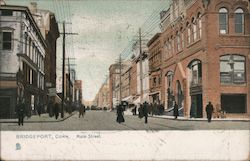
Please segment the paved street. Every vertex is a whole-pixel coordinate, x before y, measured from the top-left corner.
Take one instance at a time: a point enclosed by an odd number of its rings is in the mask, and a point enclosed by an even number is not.
[[[78,118],[78,112],[69,118],[63,121],[57,122],[43,122],[39,123],[35,122],[34,123],[30,122],[24,122],[24,126],[18,126],[17,123],[1,123],[1,130],[16,130],[20,131],[33,130],[39,131],[40,130],[74,130],[211,130],[250,130],[250,126],[249,122],[233,121],[216,121],[209,123],[205,121],[194,121],[172,120],[168,119],[156,118],[148,117],[148,124],[144,124],[144,118],[140,119],[136,116],[129,115],[125,115],[125,123],[118,124],[115,120],[116,120],[116,115],[114,112],[98,111],[87,111],[87,112],[84,118]]]

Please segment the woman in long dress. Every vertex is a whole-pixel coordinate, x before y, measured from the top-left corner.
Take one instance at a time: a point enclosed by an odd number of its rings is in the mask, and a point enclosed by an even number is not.
[[[118,123],[125,122],[123,115],[123,109],[121,105],[118,105],[117,110],[117,121]]]

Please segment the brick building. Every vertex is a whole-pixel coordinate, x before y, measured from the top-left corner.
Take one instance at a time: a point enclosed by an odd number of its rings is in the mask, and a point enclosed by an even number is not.
[[[170,7],[161,13],[161,26],[162,32],[161,36],[162,48],[162,55],[161,74],[162,72],[161,102],[165,102],[166,107],[171,108],[172,102],[168,100],[175,100],[179,105],[180,110],[183,108],[184,116],[188,117],[190,113],[191,102],[194,104],[194,113],[195,117],[206,117],[205,107],[210,100],[214,106],[215,111],[224,110],[229,117],[240,117],[249,116],[250,112],[250,19],[250,2],[247,0],[239,0],[235,1],[229,0],[172,0]]]
[[[118,102],[119,100],[119,98],[118,93],[120,93],[116,91],[118,91],[118,87],[117,84],[119,84],[119,76],[120,68],[119,64],[112,64],[111,66],[110,64],[109,71],[109,102],[110,108],[114,108]]]
[[[160,36],[162,34],[158,33],[147,43],[147,45],[149,49],[149,71],[150,75],[149,79],[150,95],[150,102],[153,103],[160,103],[161,97],[161,88],[162,80],[161,82],[162,76],[161,70],[162,58],[162,46]]]

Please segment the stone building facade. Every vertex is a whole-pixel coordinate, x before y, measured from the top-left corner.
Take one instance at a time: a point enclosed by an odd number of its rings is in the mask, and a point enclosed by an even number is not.
[[[0,48],[0,78],[0,102],[1,118],[15,118],[15,109],[17,102],[23,98],[25,99],[26,109],[26,115],[29,116],[34,112],[39,101],[39,100],[43,98],[45,94],[44,92],[45,86],[45,70],[44,64],[47,47],[45,40],[41,33],[39,28],[36,23],[31,13],[27,7],[2,5],[1,7],[0,24],[1,41]]]

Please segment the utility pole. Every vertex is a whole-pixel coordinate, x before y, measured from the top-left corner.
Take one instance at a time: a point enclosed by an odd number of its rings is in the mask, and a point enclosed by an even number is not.
[[[142,64],[143,57],[142,54],[142,47],[141,32],[141,28],[139,28],[139,50],[140,64],[140,103],[144,103],[142,102],[143,100],[143,79]]]
[[[121,55],[120,53],[119,60],[119,76],[120,74],[119,79],[119,87],[120,87],[119,91],[120,95],[119,100],[120,104],[122,101],[122,86],[121,82],[122,68],[122,64]]]
[[[64,116],[64,99],[65,95],[64,97],[65,91],[64,92],[65,84],[65,21],[63,21],[63,58],[62,73],[62,104],[61,108],[62,106],[61,113],[61,118],[65,117]]]
[[[65,21],[62,22],[63,26],[63,32],[59,34],[63,34],[63,44],[62,42],[63,46],[63,57],[62,72],[62,99],[61,118],[65,117],[64,116],[64,109],[65,93],[65,36],[68,35],[79,35],[76,33],[66,33],[65,30]]]

